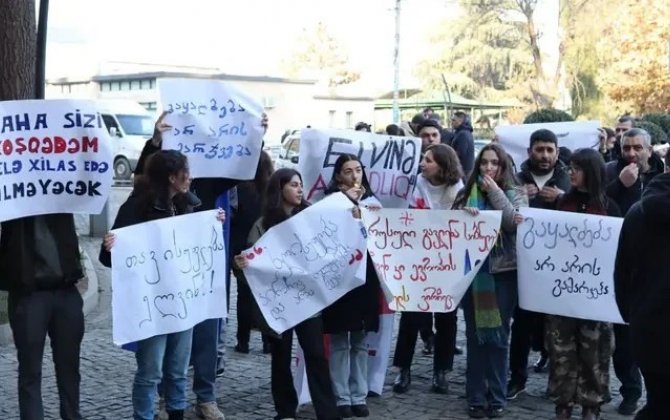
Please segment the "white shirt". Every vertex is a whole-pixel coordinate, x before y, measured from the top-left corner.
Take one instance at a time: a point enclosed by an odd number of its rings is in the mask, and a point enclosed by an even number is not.
[[[554,172],[553,168],[552,171],[545,175],[536,175],[531,172],[531,175],[536,184],[538,188],[538,189],[542,189],[545,185],[552,177],[554,173]]]
[[[464,186],[461,180],[452,186],[440,185],[433,185],[422,175],[418,175],[417,181],[411,202],[411,206],[417,208],[426,208],[440,210],[447,210],[451,209],[458,193]]]

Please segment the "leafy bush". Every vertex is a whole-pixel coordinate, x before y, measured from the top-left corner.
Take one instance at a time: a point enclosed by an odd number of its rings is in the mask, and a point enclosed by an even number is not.
[[[635,123],[636,127],[641,128],[645,130],[649,133],[651,137],[652,145],[667,143],[668,139],[668,136],[661,126],[658,125],[649,121],[642,120]]]
[[[575,120],[571,115],[564,111],[552,108],[544,108],[533,112],[527,115],[523,122],[525,124],[542,123],[565,122],[573,121]]]
[[[660,113],[651,113],[643,116],[642,120],[650,122],[655,124],[661,127],[666,134],[670,135],[670,114]]]

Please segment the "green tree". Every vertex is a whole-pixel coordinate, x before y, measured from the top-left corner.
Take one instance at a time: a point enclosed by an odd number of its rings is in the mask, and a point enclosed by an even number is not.
[[[340,43],[328,30],[327,26],[322,22],[318,22],[316,26],[304,29],[296,42],[296,46],[289,61],[283,63],[287,74],[292,77],[297,77],[316,73],[319,79],[327,80],[330,87],[356,82],[360,77],[360,73],[349,69],[349,55]]]

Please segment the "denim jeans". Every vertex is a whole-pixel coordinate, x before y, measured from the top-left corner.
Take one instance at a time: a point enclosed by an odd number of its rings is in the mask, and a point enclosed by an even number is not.
[[[218,355],[218,349],[220,329],[220,319],[208,319],[197,324],[193,329],[193,338],[192,345],[191,362],[193,366],[193,391],[197,398],[198,402],[203,403],[211,402],[216,400],[215,391],[215,386]]]
[[[165,394],[166,409],[170,411],[187,409],[187,399],[186,392],[188,380],[187,375],[188,364],[191,350],[192,328],[181,332],[155,336],[138,342],[136,354],[137,370],[134,381],[132,395],[133,408],[135,420],[153,420],[156,394],[159,383],[163,378],[162,388]]]
[[[507,379],[509,360],[508,354],[509,347],[510,323],[517,301],[517,292],[516,271],[494,274],[496,298],[501,318],[504,338],[500,344],[480,344],[477,338],[472,287],[465,293],[462,304],[466,326],[467,352],[466,373],[466,397],[470,406],[501,408],[506,407]]]
[[[347,332],[330,335],[330,354],[329,365],[332,383],[337,405],[366,405],[366,397],[368,392],[367,371],[368,352],[365,340],[366,334],[363,330],[354,332]]]

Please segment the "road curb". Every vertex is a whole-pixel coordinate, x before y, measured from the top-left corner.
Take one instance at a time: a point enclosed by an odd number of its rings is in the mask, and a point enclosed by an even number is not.
[[[98,279],[92,262],[88,254],[84,250],[80,248],[80,252],[82,257],[82,264],[86,278],[88,279],[88,284],[87,288],[82,295],[83,305],[83,311],[85,315],[92,311],[98,304],[99,291],[98,290]],[[0,325],[0,346],[6,346],[13,343],[13,338],[11,329],[9,323]]]

